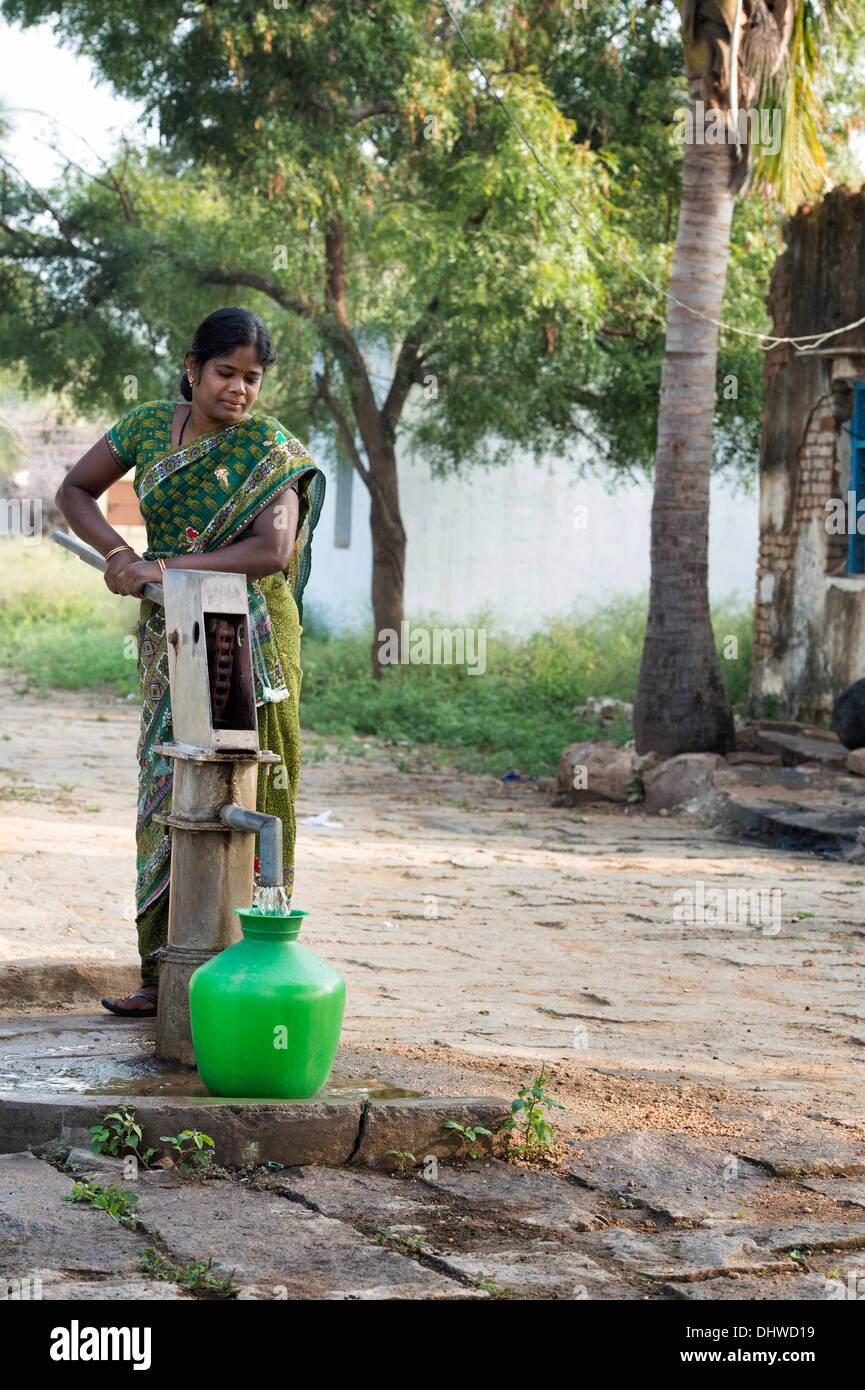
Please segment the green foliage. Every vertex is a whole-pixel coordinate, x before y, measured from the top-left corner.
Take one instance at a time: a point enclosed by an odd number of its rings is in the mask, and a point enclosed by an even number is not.
[[[327,394],[351,421],[352,366],[328,296],[324,240],[337,220],[345,230],[346,318],[377,390],[395,349],[410,336],[420,351],[409,365],[412,381],[430,384],[404,432],[439,470],[570,444],[579,433],[618,471],[652,467],[667,304],[615,252],[663,287],[669,275],[680,197],[681,151],[671,132],[688,97],[679,13],[669,1],[640,8],[625,0],[583,8],[561,0],[465,0],[459,18],[489,77],[577,207],[575,213],[552,187],[479,77],[451,22],[426,0],[292,0],[276,9],[216,0],[190,10],[129,0],[1,0],[0,14],[23,25],[49,21],[123,95],[142,102],[159,127],[162,145],[143,154],[126,147],[96,180],[70,170],[55,190],[35,191],[8,169],[4,180],[5,260],[1,273],[0,360],[19,363],[32,385],[66,391],[80,408],[128,409],[125,382],[135,377],[139,400],[171,391],[197,318],[229,296],[266,312],[283,359],[268,381],[266,405],[304,435],[322,428],[336,445],[338,430]],[[846,132],[860,120],[861,56],[858,37],[838,12],[798,2],[791,60],[766,98],[786,105],[784,167],[761,167],[769,189],[787,198],[793,166],[806,178],[824,162],[837,181],[852,173]],[[715,463],[753,477],[762,388],[762,355],[752,339],[721,335]],[[765,270],[781,247],[778,208],[756,195],[738,200],[724,318],[755,330],[764,326]],[[728,376],[738,378],[736,405],[722,391]]]
[[[417,1165],[417,1160],[414,1154],[408,1151],[403,1151],[396,1149],[388,1149],[385,1154],[396,1158],[399,1172],[403,1174],[408,1168]]]
[[[283,364],[269,378],[265,405],[305,434],[320,427],[336,442],[338,411],[354,425],[352,403],[364,355],[376,389],[395,349],[412,341],[399,369],[406,382],[427,383],[419,410],[400,426],[440,469],[508,455],[507,438],[536,454],[571,434],[570,413],[583,403],[598,352],[590,340],[600,312],[600,277],[583,253],[587,231],[547,180],[474,70],[452,27],[420,0],[379,0],[375,5],[299,0],[268,12],[218,0],[192,15],[126,0],[82,0],[72,9],[30,0],[5,0],[5,17],[31,23],[50,16],[120,92],[142,101],[159,122],[164,145],[141,154],[126,149],[97,181],[71,171],[47,201],[10,173],[6,194],[7,302],[15,308],[0,317],[0,358],[20,360],[35,385],[68,388],[78,405],[126,410],[125,382],[135,377],[139,400],[170,389],[197,319],[228,296],[263,311],[275,330]],[[604,213],[606,172],[555,105],[530,47],[513,45],[521,16],[475,14],[477,43],[491,77],[578,207]],[[345,309],[333,303],[333,238],[344,234]],[[400,425],[401,391],[395,391],[391,424]]]
[[[501,1128],[518,1136],[518,1141],[510,1146],[509,1154],[526,1158],[537,1157],[551,1149],[554,1138],[554,1129],[547,1117],[550,1109],[566,1110],[563,1105],[547,1092],[546,1062],[532,1081],[525,1079],[521,1081],[517,1097],[511,1104],[511,1114]]]
[[[143,1167],[147,1168],[150,1160],[158,1151],[152,1147],[141,1152],[140,1146],[144,1132],[136,1119],[134,1110],[122,1105],[117,1111],[107,1114],[101,1123],[90,1127],[91,1145],[94,1152],[123,1157],[128,1153],[132,1154]]]
[[[67,1168],[67,1160],[72,1147],[71,1143],[67,1140],[60,1140],[54,1148],[40,1155],[40,1159],[59,1171],[65,1171]]]
[[[419,1262],[419,1254],[424,1252],[426,1237],[422,1234],[403,1236],[387,1230],[376,1232],[374,1238],[375,1242],[394,1250],[415,1262]]]
[[[199,1260],[182,1265],[151,1247],[139,1255],[139,1266],[143,1273],[157,1280],[169,1281],[193,1293],[206,1293],[214,1297],[229,1299],[236,1298],[239,1291],[233,1282],[235,1270],[224,1276],[215,1275],[214,1270],[220,1268],[220,1262],[210,1257],[207,1262]]]
[[[166,1143],[175,1151],[174,1163],[183,1173],[191,1170],[200,1171],[209,1167],[215,1155],[207,1149],[213,1150],[215,1146],[212,1138],[196,1130],[182,1130],[178,1136],[160,1136],[161,1142]]]
[[[443,1128],[451,1131],[460,1137],[460,1156],[467,1156],[474,1159],[480,1158],[480,1150],[473,1147],[478,1136],[492,1137],[492,1131],[478,1125],[466,1126],[458,1122],[449,1120],[443,1123]]]
[[[510,1286],[499,1289],[492,1276],[479,1271],[475,1275],[467,1276],[467,1283],[487,1293],[494,1298],[506,1298],[514,1292]]]
[[[102,577],[46,539],[36,542],[17,538],[7,540],[0,548],[0,590],[4,594],[0,610],[0,664],[23,679],[25,689],[40,692],[53,688],[80,690],[110,686],[119,696],[137,692],[137,646],[130,634],[138,615],[138,603],[109,593]]]
[[[137,1195],[115,1187],[100,1187],[91,1183],[78,1181],[70,1194],[64,1196],[62,1201],[88,1204],[97,1209],[104,1210],[118,1223],[134,1229],[143,1224],[133,1211],[133,1207],[139,1200]]]
[[[93,1152],[122,1157],[131,1153],[144,1168],[150,1167],[150,1161],[159,1151],[155,1148],[140,1149],[144,1131],[136,1119],[135,1110],[122,1105],[117,1111],[106,1114],[101,1123],[90,1127]],[[171,1162],[182,1172],[206,1169],[212,1161],[214,1145],[213,1139],[197,1130],[186,1129],[176,1136],[160,1136],[160,1140],[175,1152]]]

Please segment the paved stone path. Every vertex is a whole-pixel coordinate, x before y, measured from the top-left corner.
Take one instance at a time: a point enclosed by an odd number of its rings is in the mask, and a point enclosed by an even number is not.
[[[304,939],[343,973],[350,989],[344,1044],[370,1073],[428,1094],[513,1095],[521,1078],[546,1061],[554,1093],[569,1107],[556,1121],[562,1145],[556,1172],[440,1166],[437,1180],[331,1169],[277,1175],[275,1193],[250,1192],[226,1180],[184,1192],[182,1221],[173,1190],[142,1179],[140,1206],[178,1260],[209,1256],[242,1269],[243,1296],[268,1296],[269,1281],[294,1289],[287,1250],[302,1248],[307,1216],[331,1223],[335,1264],[314,1267],[319,1297],[380,1297],[398,1276],[419,1297],[477,1297],[476,1274],[534,1297],[674,1298],[830,1297],[865,1280],[865,1136],[862,1079],[865,1062],[865,868],[753,846],[694,822],[591,808],[581,814],[551,806],[531,785],[397,768],[403,750],[308,739],[298,820],[330,808],[341,827],[300,825],[296,903],[310,909]],[[47,703],[3,696],[0,707],[0,958],[134,962],[132,907],[135,715],[125,705],[69,696]],[[48,1183],[50,1223],[28,1256],[28,1265],[97,1283],[133,1281],[141,1297],[164,1296],[165,1287],[136,1273],[139,1236],[111,1228],[129,1256],[117,1266],[76,1263],[57,1242],[70,1217],[84,1233],[111,1219],[59,1200],[71,1180],[34,1159],[4,1158],[3,1270],[21,1258],[22,1182]],[[266,1239],[243,1254],[239,1231],[276,1210],[294,1235],[268,1254]],[[394,1225],[424,1239],[421,1251],[404,1243]]]
[[[208,1265],[216,1278],[232,1274],[232,1292],[242,1300],[454,1299],[475,1298],[652,1300],[726,1298],[834,1300],[860,1297],[865,1290],[865,1222],[860,1211],[835,1221],[770,1223],[710,1215],[720,1204],[707,1194],[701,1220],[663,1224],[645,1220],[645,1209],[612,1204],[603,1185],[584,1173],[578,1180],[492,1161],[430,1170],[427,1177],[319,1167],[238,1174],[235,1180],[188,1180],[175,1174],[142,1172],[136,1182],[124,1181],[120,1163],[76,1151],[70,1158],[76,1178],[104,1186],[119,1184],[138,1198],[134,1212],[143,1225],[129,1230],[87,1204],[66,1202],[75,1178],[28,1153],[0,1156],[0,1285],[8,1297],[39,1296],[47,1300],[175,1299],[203,1297],[155,1275],[144,1254],[154,1250],[161,1268],[180,1274],[194,1265]],[[695,1175],[679,1145],[668,1154],[665,1187]],[[663,1137],[655,1136],[657,1160],[663,1157]],[[654,1201],[651,1179],[640,1199]]]

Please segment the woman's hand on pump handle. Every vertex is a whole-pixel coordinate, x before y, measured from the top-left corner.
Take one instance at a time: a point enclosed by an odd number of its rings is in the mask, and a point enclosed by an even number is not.
[[[158,563],[142,560],[132,549],[119,552],[107,561],[105,573],[105,582],[110,591],[116,594],[140,597],[146,584],[151,582],[160,583],[162,579],[162,574]]]

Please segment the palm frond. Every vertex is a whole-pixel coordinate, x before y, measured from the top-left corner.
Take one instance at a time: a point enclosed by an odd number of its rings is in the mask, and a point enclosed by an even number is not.
[[[762,146],[755,147],[755,173],[758,180],[772,190],[786,211],[793,212],[802,201],[819,193],[826,185],[828,173],[819,135],[827,119],[820,81],[827,67],[827,56],[832,52],[834,31],[842,27],[855,31],[865,23],[865,3],[861,0],[800,0],[796,5],[789,48],[783,62],[773,75],[764,69],[753,74],[757,82],[756,104],[760,108],[781,113],[780,147],[776,150]]]

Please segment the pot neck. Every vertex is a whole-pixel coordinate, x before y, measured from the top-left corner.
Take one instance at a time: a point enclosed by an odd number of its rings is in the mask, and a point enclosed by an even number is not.
[[[277,941],[293,941],[297,939],[305,917],[309,914],[302,910],[293,910],[286,915],[274,915],[262,913],[260,909],[253,907],[234,910],[240,919],[242,932],[245,939],[251,939]]]

